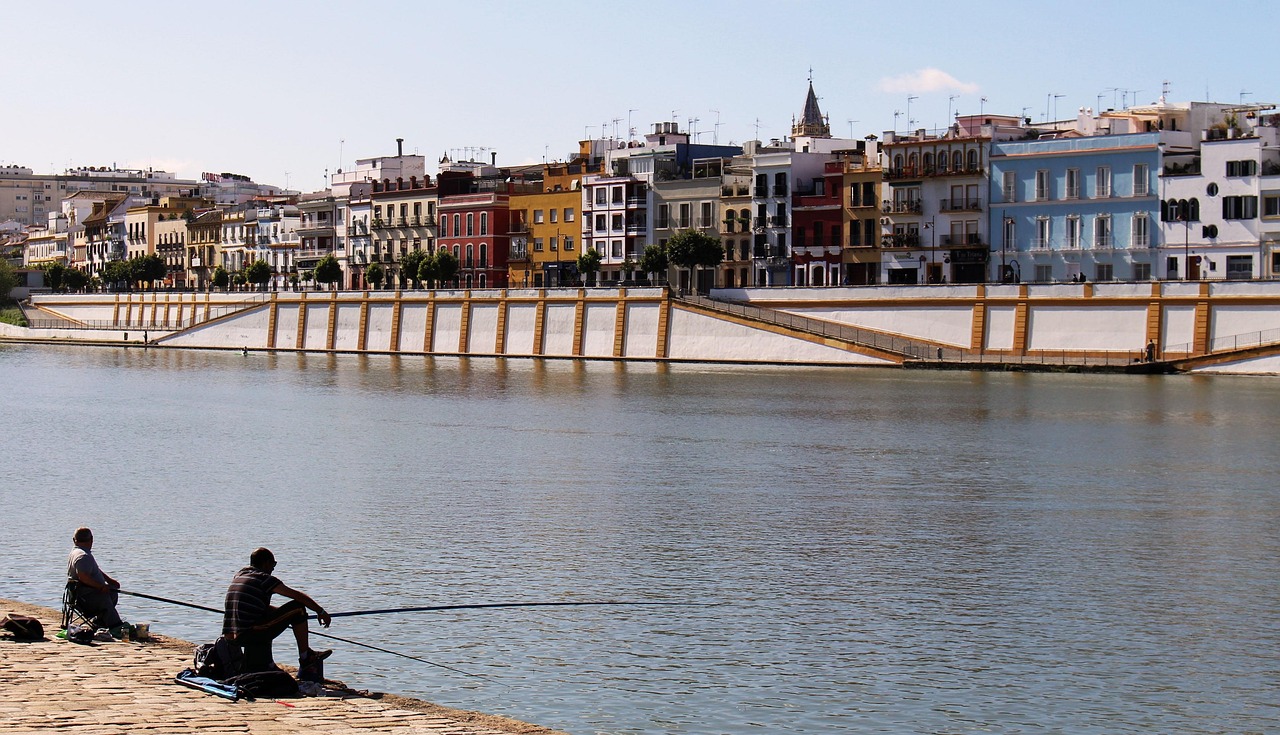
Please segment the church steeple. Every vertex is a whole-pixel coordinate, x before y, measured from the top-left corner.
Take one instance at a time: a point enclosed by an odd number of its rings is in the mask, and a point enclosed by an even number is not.
[[[820,109],[812,83],[812,76],[810,75],[808,90],[803,112],[799,123],[793,121],[792,136],[803,136],[827,138],[831,137],[829,124]]]

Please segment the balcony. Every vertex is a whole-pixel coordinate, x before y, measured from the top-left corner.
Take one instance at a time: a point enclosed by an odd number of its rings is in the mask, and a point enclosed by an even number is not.
[[[508,229],[508,234],[528,234],[530,230],[528,224],[521,222],[515,222],[510,225]]]
[[[1038,237],[1031,238],[1030,249],[1036,251],[1046,251],[1050,249],[1050,243],[1048,238]]]
[[[1108,234],[1095,236],[1092,248],[1098,250],[1107,250],[1112,249],[1114,245],[1112,237]]]
[[[940,211],[945,212],[960,212],[969,211],[976,212],[982,210],[982,203],[980,199],[968,198],[958,198],[954,199],[942,199],[940,202]]]
[[[920,237],[918,233],[897,233],[888,235],[883,238],[883,243],[884,247],[900,247],[905,248],[918,247],[920,243]]]
[[[753,196],[756,198],[766,198],[768,195],[768,186],[760,186],[758,185],[753,188]]]
[[[887,214],[920,214],[922,210],[922,203],[918,200],[908,200],[910,201],[884,202],[883,207],[883,212]]]
[[[777,215],[769,217],[770,226],[775,227],[788,227],[788,220],[786,216],[775,216]]]
[[[982,235],[975,233],[967,233],[965,234],[953,235],[947,234],[939,237],[939,245],[943,247],[968,247],[983,246]]]
[[[631,196],[626,199],[626,207],[639,207],[647,205],[647,198],[644,196]]]
[[[767,223],[767,217],[758,216],[754,218],[754,226],[758,229],[762,229],[766,227]]]
[[[788,187],[785,185],[775,185],[773,188],[773,195],[776,197],[784,197],[788,196]]]
[[[627,223],[625,229],[625,234],[637,236],[646,234],[647,229],[644,223]]]

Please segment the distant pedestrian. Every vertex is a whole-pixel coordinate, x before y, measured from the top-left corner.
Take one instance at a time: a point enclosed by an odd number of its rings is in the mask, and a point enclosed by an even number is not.
[[[1154,341],[1149,341],[1145,349],[1145,360],[1148,362],[1153,362],[1155,358],[1155,345]]]

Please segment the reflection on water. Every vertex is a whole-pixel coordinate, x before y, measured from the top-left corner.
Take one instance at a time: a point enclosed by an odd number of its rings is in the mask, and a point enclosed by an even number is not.
[[[99,560],[129,588],[217,607],[230,577],[258,544],[275,549],[281,578],[311,592],[333,611],[448,603],[622,599],[699,605],[507,609],[339,619],[333,631],[498,680],[496,685],[341,644],[327,668],[337,679],[583,733],[922,732],[1260,732],[1276,729],[1280,602],[1273,579],[1280,547],[1273,441],[1280,418],[1280,384],[1268,380],[694,367],[489,360],[0,347],[11,453],[0,491],[6,510],[0,595],[55,605],[71,529],[94,526]],[[195,611],[128,599],[126,616],[193,641],[215,637],[219,621]]]

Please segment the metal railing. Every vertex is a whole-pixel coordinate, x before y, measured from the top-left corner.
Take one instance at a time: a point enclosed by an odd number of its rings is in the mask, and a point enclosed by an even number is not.
[[[901,356],[907,360],[925,362],[982,365],[1031,365],[1045,367],[1125,367],[1141,363],[1144,358],[1143,350],[1124,350],[1087,354],[1062,350],[1038,350],[1029,354],[1012,354],[1008,352],[972,350],[943,346],[921,340],[864,329],[856,326],[831,322],[736,302],[722,301],[696,295],[676,295],[676,299],[732,315],[880,350]],[[1280,330],[1273,330],[1279,341]]]
[[[247,295],[243,300],[209,307],[206,315],[205,302],[157,302],[170,305],[180,305],[184,312],[194,305],[195,311],[192,316],[176,319],[151,321],[79,320],[53,317],[31,318],[31,313],[45,313],[33,310],[29,312],[24,309],[28,328],[35,329],[91,330],[106,331],[144,330],[159,331],[178,331],[259,306],[269,301],[271,296],[270,292],[260,292]],[[137,302],[137,306],[148,309],[152,307],[154,302]]]
[[[1212,338],[1207,342],[1205,354],[1232,351],[1246,348],[1280,343],[1280,328]],[[1180,354],[1195,355],[1194,348],[1194,343],[1182,343],[1164,347],[1163,352],[1169,354]]]

